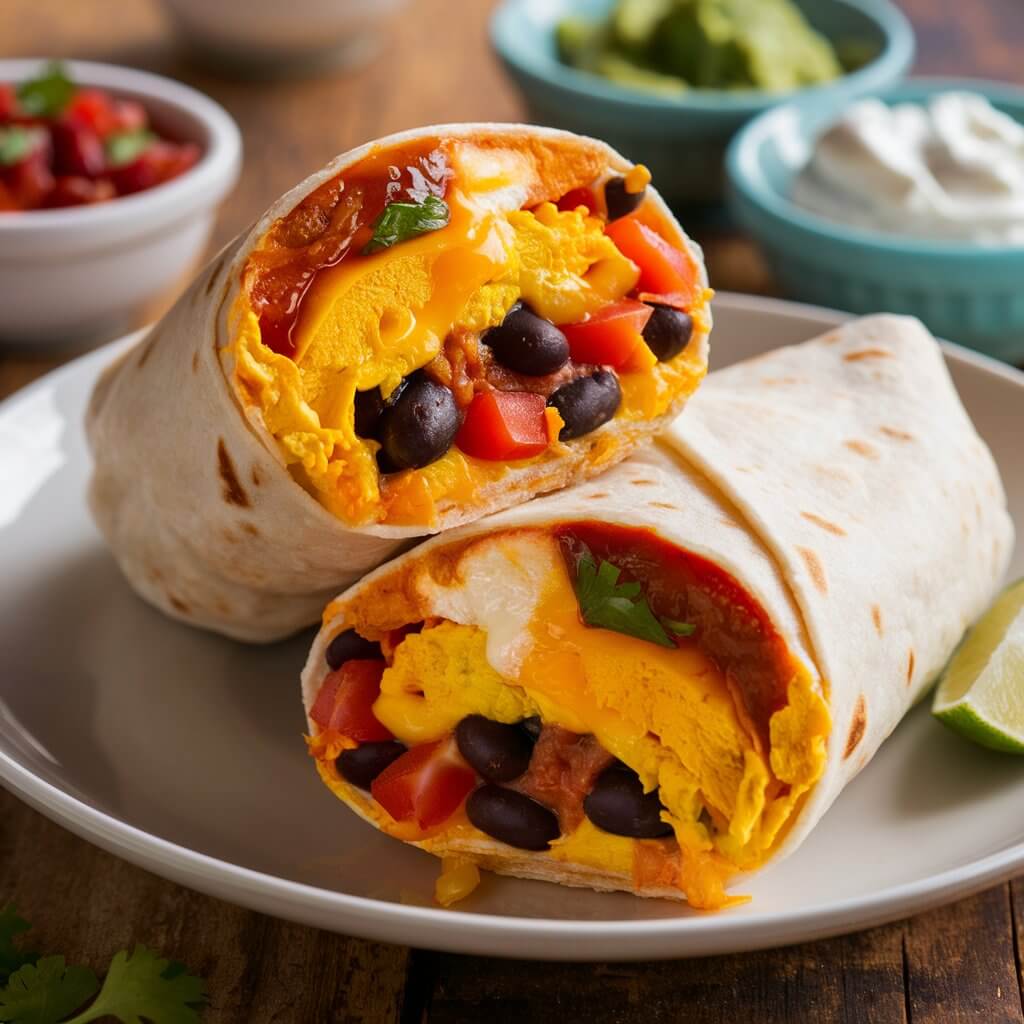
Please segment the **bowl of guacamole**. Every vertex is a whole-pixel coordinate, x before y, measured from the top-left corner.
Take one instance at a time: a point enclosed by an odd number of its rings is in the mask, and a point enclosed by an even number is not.
[[[724,183],[723,158],[729,140],[744,123],[771,106],[800,94],[830,105],[854,100],[903,79],[915,53],[913,32],[902,13],[888,0],[504,0],[493,14],[491,40],[504,67],[521,92],[531,120],[603,138],[633,160],[647,164],[670,202],[717,201]]]

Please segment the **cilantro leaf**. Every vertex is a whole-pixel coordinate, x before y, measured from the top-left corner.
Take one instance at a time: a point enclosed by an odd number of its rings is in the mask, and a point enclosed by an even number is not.
[[[96,1002],[66,1024],[87,1024],[108,1015],[115,1017],[124,1024],[198,1024],[200,1019],[197,1009],[207,1001],[203,980],[187,973],[181,965],[160,957],[154,952],[139,943],[131,953],[122,950],[114,957]]]
[[[363,254],[368,255],[423,234],[444,228],[449,222],[450,216],[449,207],[444,200],[429,194],[420,202],[409,203],[393,202],[386,206],[373,224],[373,236],[363,249]]]
[[[57,61],[51,61],[39,76],[21,83],[17,90],[17,98],[22,111],[29,116],[40,117],[54,117],[60,114],[70,101],[75,91],[75,86],[66,73],[63,64]]]
[[[146,129],[138,129],[113,134],[105,140],[105,151],[108,165],[113,168],[125,165],[135,160],[157,137],[154,133]]]
[[[13,125],[0,130],[0,165],[9,166],[18,163],[32,151],[38,139],[38,133],[18,125]]]
[[[5,984],[11,975],[25,965],[35,963],[39,954],[21,951],[14,943],[15,936],[28,930],[30,926],[24,919],[20,918],[12,904],[7,904],[0,913],[0,984]]]
[[[11,976],[7,986],[0,994],[0,1020],[17,1024],[56,1024],[72,1013],[96,993],[99,987],[95,974],[85,967],[67,967],[64,956],[50,956],[22,967]]]
[[[652,611],[647,601],[641,594],[639,582],[619,583],[620,569],[609,562],[603,561],[597,565],[589,549],[585,548],[577,566],[576,591],[582,617],[588,626],[607,629],[670,648],[676,646]]]

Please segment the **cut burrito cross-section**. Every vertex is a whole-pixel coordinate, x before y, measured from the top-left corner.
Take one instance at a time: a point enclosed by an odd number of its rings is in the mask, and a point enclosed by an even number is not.
[[[175,617],[247,640],[271,641],[313,621],[329,596],[418,537],[451,528],[604,471],[669,422],[706,374],[711,319],[703,260],[656,193],[646,169],[629,163],[603,143],[562,132],[516,125],[435,126],[393,136],[341,156],[286,195],[207,267],[170,313],[97,385],[87,426],[96,464],[90,494],[95,517],[128,579],[142,595]]]
[[[470,890],[477,867],[568,884],[685,899],[700,909],[729,906],[733,880],[796,848],[929,684],[999,585],[1012,547],[1012,529],[997,468],[956,396],[937,344],[915,320],[882,316],[857,321],[810,341],[713,374],[665,439],[597,479],[428,542],[376,571],[329,605],[302,677],[311,751],[323,780],[344,803],[385,832],[444,858],[438,897],[449,902]]]

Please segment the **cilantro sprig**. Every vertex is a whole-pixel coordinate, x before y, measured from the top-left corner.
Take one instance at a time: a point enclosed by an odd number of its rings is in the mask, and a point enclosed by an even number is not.
[[[5,984],[0,989],[0,1021],[10,1024],[85,1024],[111,1017],[128,1024],[200,1024],[199,1010],[206,1002],[204,981],[188,973],[183,965],[169,961],[141,944],[131,951],[123,950],[114,956],[102,985],[90,968],[68,965],[63,955],[42,957],[21,951],[13,939],[30,927],[9,905],[0,914],[0,976]]]
[[[147,129],[136,129],[115,133],[108,137],[104,144],[108,167],[118,167],[133,162],[157,137],[153,132]]]
[[[604,559],[598,564],[590,550],[585,545],[577,563],[577,576],[574,584],[581,615],[587,626],[607,629],[673,649],[676,645],[670,634],[677,636],[691,636],[697,628],[692,624],[656,616],[642,593],[640,582],[619,583],[621,569]]]
[[[35,117],[54,117],[62,113],[74,94],[76,87],[67,74],[63,64],[58,61],[52,61],[46,65],[41,74],[20,84],[17,89],[17,97],[20,109],[27,115]]]
[[[363,254],[368,255],[401,242],[446,227],[450,219],[450,209],[445,201],[433,195],[428,195],[420,202],[393,202],[386,206],[373,224],[373,236],[363,249]]]

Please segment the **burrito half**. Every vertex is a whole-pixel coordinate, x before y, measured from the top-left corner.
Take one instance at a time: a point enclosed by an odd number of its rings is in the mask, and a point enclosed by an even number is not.
[[[722,908],[732,879],[796,848],[929,684],[993,593],[1006,569],[1013,533],[997,468],[959,402],[936,343],[916,320],[881,315],[714,374],[664,440],[595,480],[432,540],[373,573],[329,605],[302,677],[310,749],[322,779],[343,802],[384,832],[446,858],[438,895],[446,903],[471,889],[477,865],[523,877],[686,900],[698,908]]]
[[[397,551],[408,539],[456,526],[613,466],[678,412],[706,372],[710,318],[702,258],[649,184],[649,176],[602,143],[563,132],[515,125],[436,126],[385,138],[337,158],[285,196],[208,266],[164,320],[98,384],[87,427],[96,462],[90,496],[95,517],[132,585],[167,614],[247,640],[271,641],[315,620],[329,596]]]

